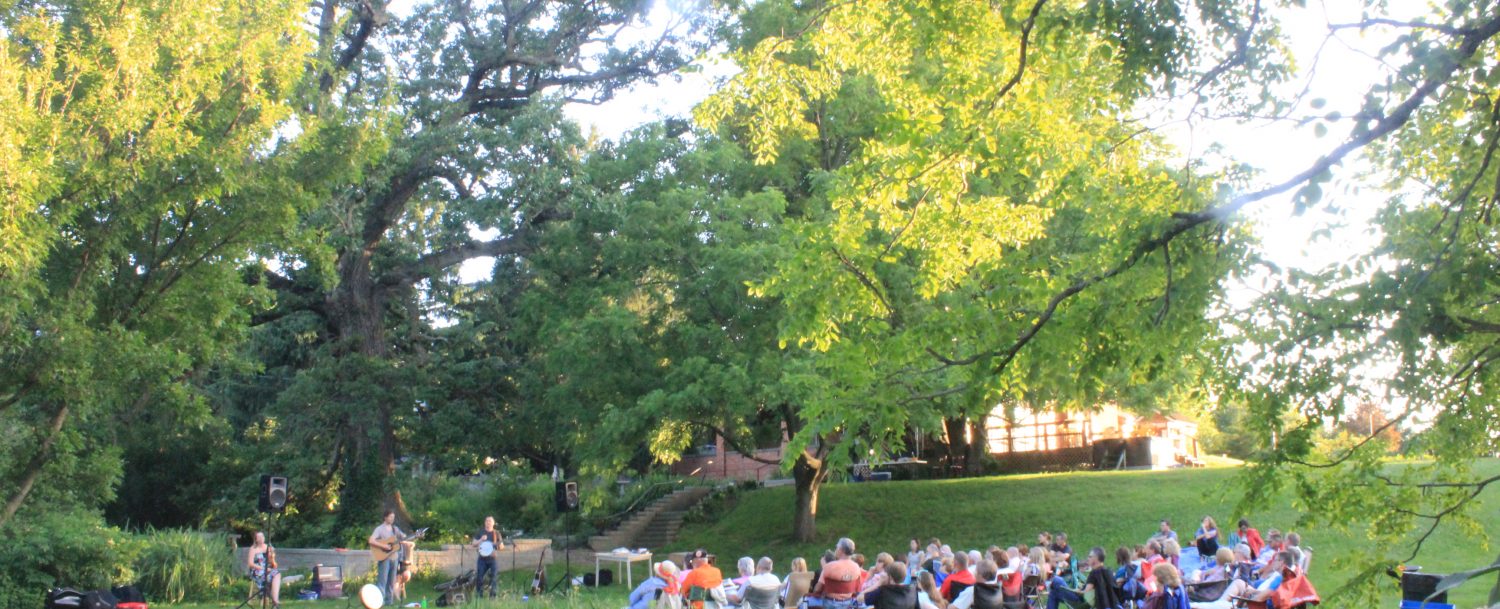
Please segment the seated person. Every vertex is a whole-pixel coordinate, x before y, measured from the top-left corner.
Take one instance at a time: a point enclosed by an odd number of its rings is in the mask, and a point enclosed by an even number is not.
[[[1060,575],[1052,577],[1048,584],[1048,594],[1047,609],[1057,609],[1061,603],[1075,608],[1084,604],[1088,593],[1092,592],[1094,596],[1093,606],[1106,609],[1123,606],[1123,601],[1116,588],[1113,575],[1105,564],[1105,550],[1101,547],[1093,547],[1085,558],[1081,568],[1089,573],[1083,589],[1071,589]],[[1117,560],[1121,557],[1117,551]]]
[[[1134,563],[1134,554],[1131,549],[1125,546],[1119,546],[1115,552],[1116,568],[1114,575],[1114,588],[1121,593],[1122,598],[1134,600],[1137,592],[1131,584],[1138,581],[1136,569]]]
[[[834,550],[835,560],[825,565],[814,585],[811,596],[821,599],[821,607],[839,609],[851,608],[858,604],[857,595],[862,587],[865,571],[851,559],[855,553],[854,542],[847,538],[840,538]]]
[[[779,602],[779,594],[781,587],[781,581],[772,573],[773,563],[769,557],[762,557],[756,563],[754,573],[739,590],[741,605],[744,609],[777,609]]]
[[[932,573],[925,571],[921,571],[916,578],[916,585],[918,589],[918,603],[919,609],[947,609],[947,601],[942,597],[935,579]]]
[[[1026,563],[1021,570],[1024,578],[1035,578],[1039,581],[1045,582],[1050,580],[1052,576],[1052,565],[1048,563],[1047,553],[1041,545],[1031,548],[1030,555]]]
[[[1248,545],[1242,543],[1236,546],[1234,552],[1234,558],[1229,567],[1229,575],[1231,580],[1243,580],[1247,582],[1255,579],[1255,574],[1258,569],[1251,556],[1251,551]]]
[[[952,571],[943,582],[940,588],[940,592],[943,598],[950,603],[966,588],[972,586],[975,582],[975,575],[968,570],[968,554],[955,554],[952,559]]]
[[[814,580],[814,573],[808,571],[806,560],[800,556],[792,560],[790,566],[790,572],[782,588],[781,600],[784,607],[795,608],[810,591]]]
[[[1236,580],[1229,585],[1219,599],[1213,601],[1200,603],[1195,602],[1190,605],[1194,609],[1229,609],[1233,604],[1233,598],[1243,598],[1253,601],[1264,602],[1270,598],[1283,581],[1282,571],[1289,563],[1292,557],[1287,553],[1283,552],[1272,557],[1271,565],[1275,567],[1274,573],[1269,577],[1253,585],[1243,580]]]
[[[1058,555],[1054,561],[1054,563],[1060,571],[1063,565],[1069,565],[1072,559],[1073,551],[1068,542],[1068,535],[1064,532],[1059,532],[1055,536],[1052,544],[1048,548],[1052,553]]]
[[[1200,569],[1190,574],[1189,583],[1201,583],[1230,580],[1230,567],[1234,562],[1234,552],[1226,547],[1219,547],[1213,558],[1204,564],[1205,568]]]
[[[1248,545],[1250,549],[1250,556],[1254,557],[1259,555],[1265,543],[1258,530],[1252,527],[1247,519],[1241,518],[1238,522],[1236,534],[1234,535],[1232,540],[1234,544],[1244,543]]]
[[[1169,519],[1163,519],[1160,522],[1158,531],[1149,538],[1148,541],[1154,541],[1160,543],[1170,539],[1175,541],[1178,537],[1176,532],[1171,527]]]
[[[1004,597],[1003,590],[999,583],[999,570],[994,561],[986,560],[976,566],[975,575],[976,583],[963,590],[949,605],[949,609],[1000,609],[1004,604]]]
[[[676,565],[669,560],[658,563],[651,576],[644,581],[631,592],[628,599],[629,609],[650,609],[669,584],[675,590],[678,582],[676,578],[677,570]]]
[[[1285,535],[1284,550],[1290,552],[1296,560],[1296,564],[1291,565],[1300,572],[1306,573],[1310,559],[1310,552],[1301,547],[1301,539],[1299,534],[1294,532],[1290,532]]]
[[[1267,536],[1267,542],[1262,548],[1259,554],[1254,557],[1259,571],[1264,572],[1274,557],[1277,552],[1281,551],[1283,540],[1281,533],[1275,529],[1271,529]]]
[[[876,590],[881,586],[891,583],[902,583],[906,580],[904,576],[892,582],[887,574],[887,567],[895,561],[893,556],[886,552],[882,552],[877,555],[874,567],[865,574],[865,583],[861,590],[861,597]]]
[[[746,587],[748,580],[755,574],[755,561],[751,557],[744,556],[737,561],[736,565],[738,576],[731,580],[733,587],[727,594],[727,600],[731,606],[739,606],[743,601],[743,593]]]
[[[723,580],[721,571],[710,563],[709,555],[704,549],[700,548],[693,552],[690,560],[693,567],[682,580],[681,585],[687,596],[688,606],[694,609],[702,609],[711,603],[711,609],[728,604],[723,594],[722,584]]]
[[[267,544],[264,532],[257,531],[253,534],[252,544],[247,554],[247,571],[256,586],[265,591],[267,596],[275,607],[280,607],[279,599],[281,583],[281,577],[278,569],[270,566],[275,560],[275,549]]]
[[[907,573],[907,566],[903,563],[896,560],[886,565],[881,579],[887,583],[880,586],[871,596],[875,600],[870,604],[875,609],[920,609],[920,594],[917,586],[901,583]]]
[[[1017,547],[1007,547],[1006,553],[1009,557],[1009,563],[1003,571],[1000,583],[1005,596],[1012,599],[1022,597],[1022,589],[1024,582],[1024,572],[1025,561]]]
[[[1165,561],[1170,563],[1175,567],[1180,567],[1181,548],[1176,540],[1167,540],[1161,544],[1161,554]]]
[[[1153,568],[1154,579],[1158,582],[1159,589],[1153,593],[1147,600],[1147,606],[1158,607],[1165,609],[1189,609],[1189,599],[1186,591],[1182,584],[1180,573],[1176,567],[1168,562],[1159,562]]]

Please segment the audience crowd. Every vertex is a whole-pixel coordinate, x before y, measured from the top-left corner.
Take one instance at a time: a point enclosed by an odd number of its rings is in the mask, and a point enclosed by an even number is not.
[[[911,540],[903,555],[879,552],[872,559],[858,552],[854,541],[845,537],[819,558],[815,569],[802,557],[791,559],[786,576],[777,576],[772,559],[742,557],[734,564],[734,576],[726,578],[714,557],[702,548],[689,555],[681,569],[670,560],[656,564],[652,577],[630,594],[631,609],[783,609],[1081,609],[1226,609],[1242,606],[1292,609],[1317,598],[1306,577],[1311,557],[1297,534],[1270,530],[1263,536],[1244,519],[1225,537],[1212,517],[1204,517],[1190,542],[1181,540],[1167,519],[1142,545],[1117,547],[1112,554],[1098,545],[1076,555],[1065,533],[1038,533],[1035,545],[990,546],[985,550],[957,550],[937,539]]]

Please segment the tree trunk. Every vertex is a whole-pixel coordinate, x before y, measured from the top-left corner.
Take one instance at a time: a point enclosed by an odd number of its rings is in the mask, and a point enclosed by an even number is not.
[[[816,519],[818,495],[821,484],[826,477],[827,471],[821,461],[815,465],[805,454],[800,455],[793,469],[796,492],[796,507],[793,526],[793,539],[798,542],[812,542],[816,533]]]
[[[51,449],[60,433],[69,412],[68,404],[61,404],[49,423],[47,434],[33,457],[27,464],[15,492],[7,501],[0,515],[0,528],[4,527],[17,512],[32,488],[50,457]]]
[[[947,470],[942,477],[947,477],[962,469],[966,451],[965,447],[964,434],[966,427],[962,418],[948,418],[943,421],[946,436]]]
[[[970,421],[970,440],[967,447],[967,453],[965,457],[966,465],[966,473],[973,475],[981,474],[984,470],[984,462],[983,457],[988,451],[987,426],[984,418],[979,418]]]
[[[342,252],[338,263],[340,284],[328,297],[328,307],[339,342],[338,351],[343,354],[381,360],[387,353],[384,310],[387,293],[373,281],[370,259],[373,251],[373,245],[362,249]],[[373,411],[370,417],[378,426],[376,465],[381,475],[381,503],[383,508],[397,511],[398,521],[410,525],[411,517],[393,479],[396,472],[399,449],[395,435],[393,418],[394,406],[387,393],[387,399],[378,400],[371,404]],[[367,442],[353,442],[355,463],[364,463]],[[362,424],[350,425],[350,433],[363,436],[367,427]]]

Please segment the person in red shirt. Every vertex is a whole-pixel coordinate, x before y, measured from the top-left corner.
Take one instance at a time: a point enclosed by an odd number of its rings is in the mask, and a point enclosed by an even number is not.
[[[1259,556],[1265,544],[1258,530],[1250,526],[1248,519],[1242,518],[1238,521],[1238,531],[1240,540],[1250,546],[1252,559]]]
[[[868,573],[851,559],[855,551],[854,542],[847,538],[841,538],[834,549],[835,560],[825,565],[819,574],[818,581],[814,584],[812,595],[822,599],[824,608],[839,609],[856,605],[858,601],[856,597],[862,588]]]
[[[694,551],[690,559],[693,566],[681,583],[681,589],[691,597],[695,587],[700,588],[710,593],[716,590],[722,591],[722,584],[723,580],[721,571],[710,563],[708,553],[701,548]],[[705,600],[701,599],[691,601],[690,606],[694,609],[703,609]],[[724,601],[715,599],[717,603],[722,605]],[[708,598],[717,598],[710,594]]]
[[[953,572],[944,581],[940,591],[944,599],[951,603],[964,589],[973,585],[976,581],[973,573],[968,570],[968,558],[965,552],[955,552],[953,558]]]

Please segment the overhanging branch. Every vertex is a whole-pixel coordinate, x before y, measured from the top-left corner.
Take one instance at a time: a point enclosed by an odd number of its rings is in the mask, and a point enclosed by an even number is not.
[[[1354,131],[1345,142],[1320,158],[1302,172],[1282,182],[1260,190],[1242,194],[1221,205],[1198,212],[1173,214],[1173,221],[1159,233],[1143,240],[1121,262],[1093,276],[1078,279],[1052,296],[1043,312],[1008,346],[962,358],[951,358],[932,352],[936,359],[948,366],[972,364],[988,357],[1000,357],[994,369],[997,374],[1005,371],[1017,355],[1054,316],[1058,307],[1071,297],[1132,268],[1149,254],[1164,247],[1174,239],[1202,225],[1224,221],[1251,204],[1289,191],[1322,175],[1341,162],[1350,154],[1406,125],[1416,110],[1451,79],[1462,63],[1472,58],[1481,45],[1500,33],[1500,15],[1474,28],[1461,30],[1464,34],[1454,56],[1437,64],[1427,78],[1387,115],[1378,119],[1367,129]]]

